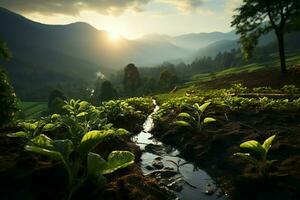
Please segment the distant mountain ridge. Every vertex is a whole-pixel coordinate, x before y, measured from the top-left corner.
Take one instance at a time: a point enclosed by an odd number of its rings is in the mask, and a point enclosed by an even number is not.
[[[145,37],[135,40],[129,40],[125,38],[121,38],[118,42],[111,41],[108,31],[99,30],[88,24],[83,22],[78,22],[65,25],[48,25],[32,21],[20,15],[0,7],[0,39],[4,40],[13,54],[13,60],[5,64],[18,94],[22,98],[25,96],[24,89],[29,88],[33,91],[53,87],[58,84],[84,82],[91,82],[95,81],[97,72],[100,72],[108,76],[116,70],[120,70],[129,63],[134,63],[138,66],[143,66],[150,67],[168,61],[173,61],[178,63],[184,61],[192,61],[197,57],[209,56],[213,57],[219,52],[229,51],[233,48],[238,48],[237,36],[233,31],[226,33],[219,32],[205,33],[194,33],[176,36],[160,35],[146,35]],[[274,35],[268,34],[261,39],[260,44],[268,44],[274,40]]]

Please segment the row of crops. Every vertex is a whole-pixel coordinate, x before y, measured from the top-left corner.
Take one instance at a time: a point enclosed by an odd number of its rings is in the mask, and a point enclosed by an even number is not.
[[[20,120],[16,123],[16,127],[19,131],[7,134],[8,137],[15,138],[23,138],[25,141],[24,150],[39,155],[42,160],[47,159],[54,160],[63,166],[63,170],[68,178],[68,184],[65,189],[64,199],[71,199],[74,193],[84,185],[88,181],[93,183],[99,188],[104,188],[106,181],[105,175],[110,174],[119,169],[124,168],[134,163],[135,156],[132,152],[126,151],[111,151],[105,160],[101,155],[103,153],[95,150],[96,147],[101,143],[113,140],[115,138],[128,138],[134,130],[129,127],[138,127],[139,123],[144,121],[153,108],[153,103],[151,98],[132,98],[130,99],[105,102],[102,106],[96,107],[85,101],[75,100],[66,101],[63,107],[64,111],[62,114],[55,114],[36,120]],[[128,122],[134,123],[134,126],[128,126]]]

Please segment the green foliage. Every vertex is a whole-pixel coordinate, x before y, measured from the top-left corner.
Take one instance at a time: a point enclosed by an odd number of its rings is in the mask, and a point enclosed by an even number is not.
[[[117,98],[118,96],[117,92],[113,87],[112,83],[109,81],[107,80],[103,82],[101,88],[101,93],[100,98],[101,102],[106,101]]]
[[[240,147],[249,151],[249,153],[235,153],[234,156],[236,156],[242,159],[247,161],[251,164],[255,166],[258,171],[258,174],[263,177],[267,177],[269,168],[275,161],[276,160],[268,160],[267,157],[269,150],[271,147],[272,143],[276,136],[275,134],[264,141],[263,145],[254,140],[247,141],[241,144],[240,143]]]
[[[25,146],[25,150],[50,157],[59,161],[63,164],[68,174],[69,180],[68,193],[68,199],[71,199],[73,192],[77,190],[87,179],[92,179],[92,181],[102,186],[105,179],[104,174],[112,173],[117,170],[128,166],[134,163],[134,156],[132,153],[125,151],[115,151],[111,152],[106,162],[99,154],[91,152],[94,147],[113,136],[117,136],[124,133],[112,130],[95,130],[85,134],[79,144],[74,144],[70,139],[60,140],[53,140],[45,135],[41,134],[30,140],[29,144]],[[71,154],[78,155],[72,158]],[[99,180],[104,180],[100,182]]]
[[[14,118],[18,109],[17,98],[15,93],[12,87],[9,82],[6,72],[0,67],[0,127],[12,121]],[[4,42],[0,40],[0,57],[1,61],[2,59],[6,60],[10,58],[10,53]]]
[[[248,88],[244,86],[242,85],[244,84],[239,83],[237,84],[232,84],[231,89],[230,87],[229,92],[236,93],[234,94],[239,94],[248,92]]]
[[[188,107],[192,114],[187,113],[185,112],[181,112],[177,117],[178,120],[175,121],[175,125],[176,124],[180,126],[189,127],[196,131],[197,132],[201,132],[204,125],[205,124],[217,121],[214,118],[210,117],[205,117],[203,120],[203,114],[207,108],[207,107],[212,103],[208,102],[201,105],[201,106],[197,103],[196,103],[192,106],[186,105],[184,106]]]
[[[67,100],[66,96],[64,95],[62,91],[56,89],[52,91],[51,92],[48,99],[48,109],[50,113],[51,114],[55,113],[59,113],[59,114],[63,113],[63,109],[62,108],[64,104],[64,101]]]
[[[148,114],[150,114],[153,108],[153,103],[151,98],[139,98],[135,97],[137,98],[131,98],[124,100],[117,100],[105,102],[102,107],[103,108],[103,112],[105,115],[108,121],[112,123],[117,127],[121,127],[125,128],[129,130],[128,127],[123,126],[133,121],[137,123],[142,123],[146,118]]]
[[[132,64],[128,64],[124,69],[124,77],[123,82],[124,86],[124,90],[127,94],[132,95],[136,95],[141,85],[141,81],[140,76],[138,69],[135,65],[131,63]]]
[[[255,87],[257,88],[253,88],[252,91],[255,93],[271,93],[278,92],[270,87]]]
[[[177,78],[175,74],[173,74],[167,70],[163,70],[160,74],[159,83],[160,87],[164,90],[169,90],[174,88],[176,81],[177,83]]]
[[[264,34],[273,30],[275,31],[278,40],[281,63],[282,72],[286,72],[284,49],[284,35],[287,26],[291,24],[300,16],[300,12],[298,8],[300,7],[300,2],[297,0],[267,0],[269,1],[261,0],[243,0],[242,5],[236,9],[237,14],[233,16],[233,22],[230,24],[236,28],[238,34],[240,34],[240,42],[242,45],[242,50],[244,54],[247,59],[252,56],[252,51],[258,43],[259,37]]]
[[[300,93],[300,89],[294,85],[284,85],[281,90],[282,90],[283,93],[294,95],[292,94],[298,94]]]
[[[48,110],[47,102],[21,102],[20,107],[21,110],[19,114],[18,113],[18,118],[21,119],[37,119],[48,114],[47,110]]]
[[[71,99],[70,101],[65,101],[63,108],[66,112],[66,114],[59,117],[56,114],[55,119],[55,123],[60,124],[65,127],[67,127],[69,135],[73,142],[76,142],[77,139],[81,137],[87,132],[92,130],[107,129],[111,128],[112,124],[107,124],[107,118],[105,117],[103,108],[98,108],[85,101]],[[52,119],[54,117],[52,114]]]

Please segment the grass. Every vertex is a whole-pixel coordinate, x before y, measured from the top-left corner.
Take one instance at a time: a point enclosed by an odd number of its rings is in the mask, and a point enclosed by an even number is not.
[[[236,75],[255,72],[269,69],[276,69],[280,70],[280,64],[277,56],[275,55],[274,55],[272,60],[271,61],[259,62],[249,64],[238,67],[234,67],[212,73],[205,73],[197,74],[193,76],[186,82],[182,85],[178,87],[181,87],[177,91],[168,93],[164,93],[156,95],[155,97],[158,101],[163,102],[170,98],[185,96],[186,92],[190,90],[190,91],[199,89],[199,83],[204,82],[211,81],[232,75]],[[300,52],[295,52],[293,53],[289,53],[288,52],[286,61],[288,66],[290,66],[300,64]]]
[[[278,68],[279,69],[280,64],[278,59],[277,56],[274,56],[273,60],[270,61],[253,63],[245,65],[238,67],[234,67],[230,68],[220,71],[212,73],[204,73],[193,75],[189,82],[188,82],[184,85],[191,85],[197,82],[202,81],[200,82],[210,81],[215,79],[224,77],[229,75],[245,73],[249,73],[264,69],[274,69]],[[300,52],[296,52],[298,53],[289,53],[287,56],[287,60],[286,58],[287,65],[292,65],[299,64],[300,62]]]
[[[47,111],[47,102],[22,102],[21,105],[22,117],[26,119],[34,119],[38,118],[42,116],[43,112]]]

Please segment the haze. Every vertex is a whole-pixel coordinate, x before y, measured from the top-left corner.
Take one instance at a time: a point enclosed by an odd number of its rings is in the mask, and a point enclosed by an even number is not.
[[[124,1],[114,0],[106,0],[97,2],[93,1],[81,1],[77,0],[64,2],[56,0],[49,1],[21,0],[1,0],[0,5],[13,11],[17,12],[34,21],[49,24],[67,24],[79,21],[87,22],[100,30],[105,30],[114,34],[121,35],[129,39],[135,39],[149,34],[178,35],[189,33],[208,32],[218,31],[225,32],[231,31],[230,23],[234,8],[240,4],[240,0],[183,0],[179,1],[175,0],[128,0]]]

